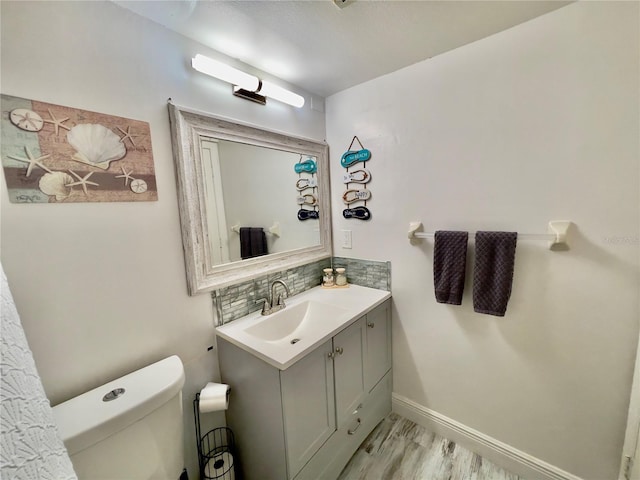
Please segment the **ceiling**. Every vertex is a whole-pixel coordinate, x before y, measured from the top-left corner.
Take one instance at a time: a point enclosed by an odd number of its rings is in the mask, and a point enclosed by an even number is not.
[[[350,87],[496,33],[571,3],[566,1],[522,0],[518,1],[394,0],[379,1],[363,0],[349,1],[340,9],[332,0],[260,1],[201,1],[193,0],[171,1],[143,1],[115,0],[117,4],[228,56],[257,68],[317,95],[325,97]]]

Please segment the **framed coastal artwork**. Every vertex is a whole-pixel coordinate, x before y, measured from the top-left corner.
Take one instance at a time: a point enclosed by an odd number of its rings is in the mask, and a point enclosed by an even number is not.
[[[157,201],[157,192],[149,124],[141,121],[6,95],[0,95],[0,105],[2,113],[0,154],[10,200],[14,203],[54,203]]]

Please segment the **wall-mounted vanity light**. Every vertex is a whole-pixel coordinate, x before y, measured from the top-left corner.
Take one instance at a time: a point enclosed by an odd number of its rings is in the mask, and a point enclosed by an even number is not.
[[[204,73],[229,83],[233,85],[233,94],[240,97],[262,104],[266,104],[266,97],[300,108],[305,104],[305,98],[270,82],[261,80],[257,77],[200,54],[197,54],[192,60],[192,67],[199,72]]]

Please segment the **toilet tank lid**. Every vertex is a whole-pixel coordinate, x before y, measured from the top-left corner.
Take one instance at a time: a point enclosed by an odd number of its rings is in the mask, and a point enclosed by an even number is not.
[[[167,402],[181,391],[185,380],[183,365],[179,357],[174,355],[117,379],[53,407],[53,411],[59,432],[70,455],[82,450],[116,433],[146,416]],[[111,401],[102,401],[109,392],[124,388],[124,392]]]

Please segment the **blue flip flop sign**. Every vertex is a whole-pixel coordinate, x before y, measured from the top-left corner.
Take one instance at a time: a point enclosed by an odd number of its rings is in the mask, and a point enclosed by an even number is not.
[[[341,163],[342,167],[347,168],[356,163],[361,162],[365,162],[371,159],[371,152],[366,149],[362,149],[358,151],[348,151],[343,154],[341,158]]]
[[[317,171],[317,167],[316,163],[313,159],[309,158],[302,162],[296,163],[294,166],[295,173],[314,173]]]

